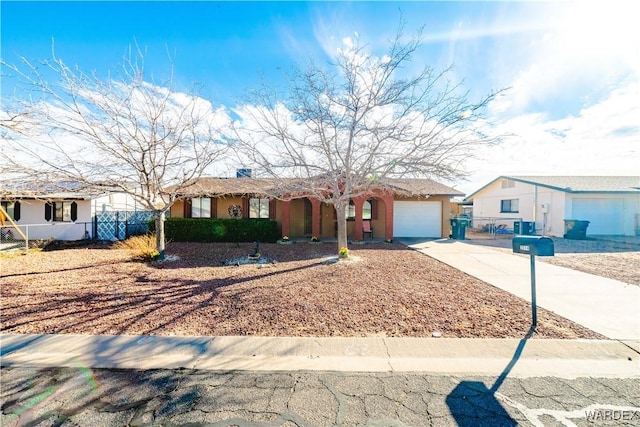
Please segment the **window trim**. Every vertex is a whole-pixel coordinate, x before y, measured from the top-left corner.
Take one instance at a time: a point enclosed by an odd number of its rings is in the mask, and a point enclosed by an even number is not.
[[[271,219],[270,198],[259,198],[255,197],[253,198],[249,198],[248,205],[249,205],[248,214],[248,218],[255,219]],[[257,200],[257,212],[258,216],[254,216],[255,207],[254,204]]]
[[[519,199],[502,199],[500,202],[500,213],[519,213]],[[515,210],[513,206],[515,201]]]
[[[198,198],[192,198],[190,203],[191,215],[192,218],[213,218],[213,215],[211,207],[211,197],[200,197]],[[207,200],[205,209],[208,210],[208,216],[203,216],[203,200]]]
[[[66,200],[50,202],[45,203],[45,220],[48,222],[67,223],[76,222],[78,218],[78,214],[77,210],[78,206],[76,201]],[[65,208],[68,204],[68,214],[65,213]]]
[[[375,202],[373,198],[369,198],[371,199],[367,199],[363,202],[362,209],[362,220],[367,220],[371,221],[375,219],[374,216],[374,206],[373,208]],[[346,217],[347,221],[355,221],[355,203],[351,199],[346,209]],[[369,216],[365,218],[365,205],[367,202],[369,205],[369,210],[368,208]],[[353,214],[354,215],[350,215],[352,210]]]
[[[0,204],[11,220],[16,221],[20,221],[20,210],[21,206],[19,201],[10,201],[1,201]]]

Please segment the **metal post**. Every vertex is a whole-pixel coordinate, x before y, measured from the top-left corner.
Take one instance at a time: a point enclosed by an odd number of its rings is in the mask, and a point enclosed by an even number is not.
[[[28,254],[29,240],[28,235],[29,237],[29,227],[28,225],[24,228],[26,228],[25,233],[25,253]]]
[[[532,329],[535,330],[537,323],[537,314],[536,291],[535,268],[535,255],[531,254],[530,255],[531,282],[531,291],[532,313]]]

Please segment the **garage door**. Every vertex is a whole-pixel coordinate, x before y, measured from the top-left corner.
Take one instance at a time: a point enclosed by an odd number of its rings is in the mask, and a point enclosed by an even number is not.
[[[394,231],[394,237],[426,237],[441,238],[442,205],[440,201],[394,201],[394,219],[393,223]]]
[[[572,218],[566,218],[569,219],[586,220],[590,221],[587,230],[588,235],[623,235],[623,209],[624,203],[623,199],[573,199],[573,213]]]

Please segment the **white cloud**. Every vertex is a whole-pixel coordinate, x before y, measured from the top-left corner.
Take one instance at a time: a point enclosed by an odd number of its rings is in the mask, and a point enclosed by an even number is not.
[[[574,108],[582,103],[591,102],[593,97],[599,97],[613,85],[630,78],[640,80],[640,51],[637,47],[637,42],[640,38],[640,28],[636,23],[634,17],[619,4],[609,4],[602,2],[569,2],[555,6],[553,15],[548,18],[550,27],[546,31],[535,34],[528,45],[521,43],[520,49],[524,51],[521,61],[505,62],[505,68],[511,71],[512,75],[510,96],[494,106],[500,111],[518,114],[537,108],[542,104],[566,104],[565,109]],[[506,51],[501,54],[509,56]]]
[[[637,175],[640,169],[640,122],[638,118],[640,114],[640,82],[634,81],[612,91],[609,96],[597,104],[583,108],[577,115],[551,120],[544,114],[534,113],[509,119],[499,125],[496,130],[500,133],[517,135],[508,139],[501,145],[487,150],[481,155],[482,159],[469,165],[475,172],[468,183],[461,184],[459,188],[469,194],[500,175]]]

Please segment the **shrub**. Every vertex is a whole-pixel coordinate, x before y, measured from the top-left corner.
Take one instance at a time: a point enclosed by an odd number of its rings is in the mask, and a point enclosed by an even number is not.
[[[168,218],[165,222],[165,230],[166,238],[173,241],[196,242],[250,242],[254,241],[275,243],[279,235],[276,222],[271,220],[259,219],[180,218]],[[155,225],[150,221],[149,228],[155,231]]]
[[[131,252],[133,257],[144,261],[149,261],[157,258],[159,254],[156,243],[156,236],[153,234],[147,234],[145,235],[140,235],[131,237],[123,241],[116,242],[114,246],[117,249],[125,249]]]

